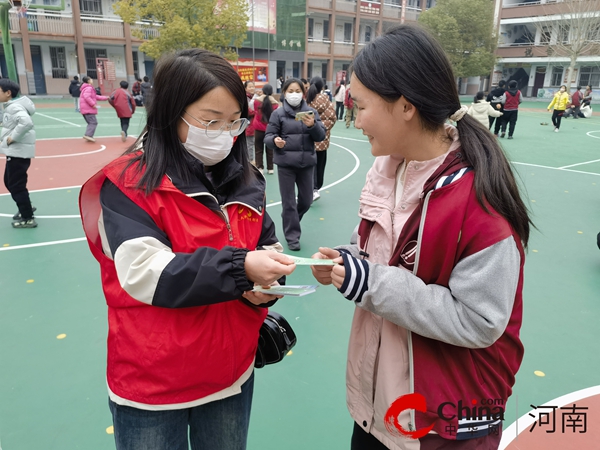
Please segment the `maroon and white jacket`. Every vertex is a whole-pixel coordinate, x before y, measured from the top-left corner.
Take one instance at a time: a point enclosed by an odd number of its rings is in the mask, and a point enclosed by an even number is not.
[[[479,407],[491,400],[494,407],[504,409],[523,356],[523,347],[519,338],[522,316],[522,295],[524,255],[521,242],[506,220],[500,216],[488,205],[489,214],[477,202],[474,187],[474,172],[462,158],[456,127],[447,126],[448,136],[454,140],[447,154],[430,161],[412,161],[399,169],[403,161],[390,156],[378,157],[369,172],[360,199],[358,245],[338,247],[345,254],[346,277],[339,291],[356,304],[349,345],[347,375],[347,400],[349,411],[356,422],[392,450],[419,449],[419,441],[408,439],[386,428],[385,414],[396,399],[411,392],[425,396],[427,407],[425,412],[407,410],[397,417],[404,430],[420,430],[433,424],[433,432],[447,439],[467,439],[486,436],[502,423],[495,415],[479,417]],[[475,418],[459,413],[459,402],[471,410],[476,407]],[[403,187],[398,190],[397,179],[399,171],[404,171]]]

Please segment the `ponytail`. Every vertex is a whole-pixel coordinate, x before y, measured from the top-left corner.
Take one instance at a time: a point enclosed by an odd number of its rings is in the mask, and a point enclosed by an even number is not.
[[[479,121],[469,115],[465,115],[462,119],[457,122],[457,126],[463,157],[473,167],[475,176],[474,183],[475,191],[478,202],[485,211],[490,213],[487,205],[491,206],[496,212],[506,219],[518,235],[526,248],[529,239],[531,222],[528,210],[521,198],[516,180],[511,166],[497,140]]]
[[[324,83],[323,79],[319,77],[314,77],[311,79],[311,83],[310,87],[306,96],[306,100],[307,104],[310,104],[322,90],[323,89]]]
[[[273,87],[269,84],[265,84],[262,89],[264,97],[261,108],[261,121],[266,124],[269,122],[273,109],[270,99],[270,97],[273,93]]]

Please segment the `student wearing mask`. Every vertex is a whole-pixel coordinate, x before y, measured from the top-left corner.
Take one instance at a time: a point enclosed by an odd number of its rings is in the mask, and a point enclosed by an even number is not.
[[[301,231],[300,222],[303,216],[309,209],[313,200],[313,174],[317,159],[315,151],[315,142],[319,142],[325,139],[326,133],[318,112],[308,106],[304,98],[305,93],[302,81],[295,78],[289,78],[282,87],[284,97],[283,106],[272,113],[266,131],[264,141],[266,145],[274,150],[274,162],[278,167],[279,186],[282,203],[282,217],[284,234],[290,250],[297,251],[301,248],[300,243]],[[298,190],[296,202],[296,186]]]

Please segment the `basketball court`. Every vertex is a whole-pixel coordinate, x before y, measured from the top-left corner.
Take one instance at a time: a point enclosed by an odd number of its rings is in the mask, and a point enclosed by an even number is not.
[[[37,156],[31,164],[29,185],[39,227],[35,229],[12,229],[10,223],[17,210],[3,185],[0,189],[0,445],[3,450],[106,450],[114,448],[105,377],[106,307],[100,284],[99,269],[87,246],[78,213],[77,200],[81,184],[105,164],[123,152],[134,139],[121,143],[119,122],[108,102],[100,102],[95,144],[82,140],[86,123],[70,101],[36,101]],[[524,314],[522,333],[526,353],[505,413],[502,447],[511,450],[596,449],[600,438],[600,358],[596,344],[600,339],[600,252],[595,243],[600,228],[600,117],[563,120],[561,131],[554,134],[543,103],[526,103],[517,123],[514,140],[500,140],[520,177],[522,188],[537,228],[532,232],[525,269]],[[330,286],[320,286],[314,295],[283,298],[272,308],[289,319],[298,337],[298,344],[283,362],[257,370],[248,449],[253,450],[348,449],[353,424],[345,406],[345,361],[353,306]],[[357,222],[358,198],[372,160],[369,144],[359,131],[340,122],[333,129],[322,196],[303,218],[300,256],[309,256],[320,247],[347,243]],[[281,231],[281,209],[276,175],[266,175],[268,211]],[[291,284],[315,284],[308,267],[299,266],[287,281]],[[144,109],[139,108],[131,121],[130,134],[137,137],[144,125]]]

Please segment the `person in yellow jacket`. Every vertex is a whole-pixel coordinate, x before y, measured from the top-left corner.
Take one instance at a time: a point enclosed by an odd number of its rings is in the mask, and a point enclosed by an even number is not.
[[[552,122],[555,128],[554,129],[555,132],[559,132],[560,125],[562,117],[564,114],[568,104],[570,103],[570,97],[566,90],[566,85],[561,85],[559,92],[556,93],[552,101],[547,108],[549,111],[553,109]]]

